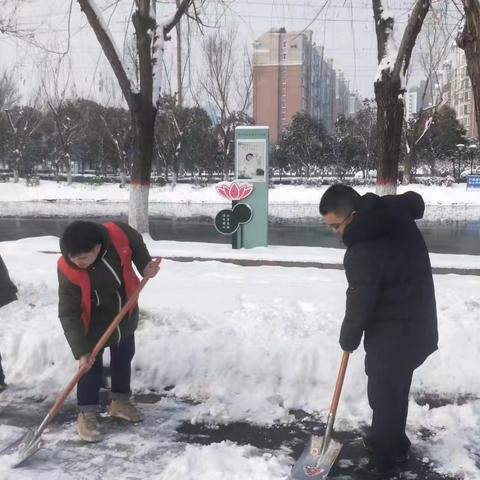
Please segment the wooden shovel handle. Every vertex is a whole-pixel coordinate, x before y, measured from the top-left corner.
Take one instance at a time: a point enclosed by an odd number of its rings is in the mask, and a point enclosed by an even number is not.
[[[145,276],[138,287],[119,312],[115,317],[95,346],[91,354],[95,358],[102,349],[114,330],[115,330],[126,314],[136,302],[141,291],[150,278],[151,277]],[[86,367],[82,369],[79,369],[50,410],[48,414],[50,419],[54,417],[64,402],[80,379],[88,370]],[[158,266],[161,262],[161,258],[157,258],[153,260]]]
[[[341,393],[345,376],[346,370],[348,363],[350,352],[343,352],[343,354],[338,374],[334,392],[330,408],[330,414],[334,416],[336,415],[336,413]]]

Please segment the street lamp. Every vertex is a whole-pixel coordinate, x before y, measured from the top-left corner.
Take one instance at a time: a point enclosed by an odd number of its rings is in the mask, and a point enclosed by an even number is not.
[[[462,154],[465,149],[465,144],[457,144],[456,146],[459,152],[459,160],[458,171],[458,175],[459,176],[455,175],[455,160],[453,163],[453,175],[456,182],[460,180],[460,174],[461,166]]]
[[[471,172],[469,173],[473,174],[473,166],[474,160],[476,157],[478,146],[477,144],[472,144],[468,146],[470,159],[470,164]]]

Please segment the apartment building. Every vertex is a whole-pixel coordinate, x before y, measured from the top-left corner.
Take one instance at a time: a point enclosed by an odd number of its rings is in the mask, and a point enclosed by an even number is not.
[[[333,66],[333,60],[324,58],[324,48],[312,44],[312,31],[296,32],[288,32],[283,28],[265,33],[254,42],[253,77],[253,116],[256,124],[270,126],[270,141],[276,144],[296,113],[304,112],[322,121],[328,131],[333,132],[336,118],[340,114],[348,114],[350,110],[350,94],[347,83],[342,74],[338,76]]]
[[[475,107],[471,82],[468,73],[465,55],[462,49],[455,47],[452,53],[452,70],[450,88],[450,106],[455,110],[457,119],[464,127],[469,138],[478,138],[478,128],[475,117]]]

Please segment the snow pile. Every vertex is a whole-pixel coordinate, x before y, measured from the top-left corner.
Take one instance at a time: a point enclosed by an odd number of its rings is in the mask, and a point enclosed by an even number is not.
[[[211,480],[243,480],[248,479],[254,480],[279,479],[287,478],[290,471],[289,458],[285,455],[278,458],[269,453],[263,453],[252,447],[244,446],[240,447],[227,442],[206,446],[187,446],[184,454],[172,458],[160,476],[158,480],[183,480],[187,478],[203,478]]]

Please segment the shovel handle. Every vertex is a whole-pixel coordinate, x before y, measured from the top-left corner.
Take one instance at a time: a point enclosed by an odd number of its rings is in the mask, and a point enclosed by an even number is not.
[[[342,389],[349,358],[350,353],[345,351],[344,352],[341,361],[334,392],[330,408],[330,414],[334,416],[336,415],[338,405]]]
[[[145,276],[141,281],[138,287],[119,312],[115,317],[95,346],[91,354],[92,356],[96,357],[100,351],[101,351],[108,339],[127,313],[133,306],[137,302],[140,292],[151,277]],[[88,370],[88,368],[83,368],[78,370],[50,410],[47,416],[50,420],[55,416],[62,405],[80,379]],[[154,261],[158,266],[161,262],[161,258],[155,258]]]

